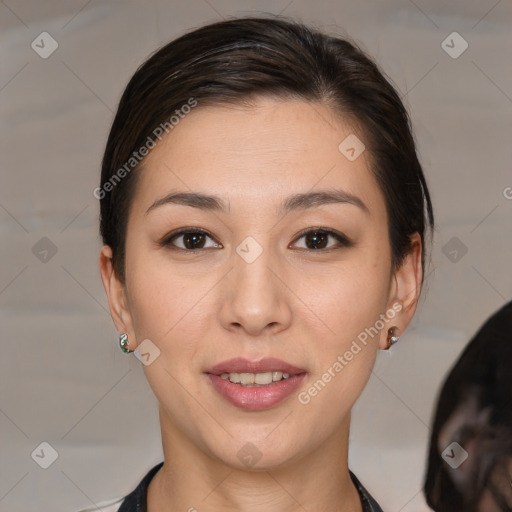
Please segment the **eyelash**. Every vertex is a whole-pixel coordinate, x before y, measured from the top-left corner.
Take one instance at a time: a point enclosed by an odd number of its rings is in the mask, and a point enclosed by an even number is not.
[[[317,227],[313,228],[309,228],[299,233],[296,239],[296,241],[311,233],[322,233],[332,237],[337,240],[338,245],[330,248],[310,249],[306,248],[302,249],[311,252],[328,252],[332,250],[350,247],[354,244],[346,236],[342,234],[327,228]],[[172,244],[173,240],[185,234],[195,234],[204,235],[214,240],[212,236],[205,230],[198,228],[182,228],[165,236],[158,242],[160,246],[169,248],[171,250],[175,250],[188,253],[197,252],[212,248],[185,249]]]

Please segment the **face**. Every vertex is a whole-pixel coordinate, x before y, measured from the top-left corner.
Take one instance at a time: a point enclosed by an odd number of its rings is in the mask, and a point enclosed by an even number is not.
[[[367,382],[379,348],[385,348],[387,329],[394,324],[404,330],[415,308],[420,276],[418,253],[396,273],[392,272],[385,200],[369,168],[367,151],[351,162],[337,147],[353,130],[326,106],[299,101],[282,101],[260,98],[254,107],[200,106],[186,116],[146,158],[129,215],[126,244],[126,280],[124,288],[113,276],[109,299],[118,331],[128,333],[131,349],[146,339],[161,352],[153,362],[142,367],[160,405],[161,420],[206,454],[233,467],[244,467],[239,450],[248,449],[250,441],[260,452],[259,466],[272,467],[292,462],[318,448],[346,425],[351,408]],[[228,367],[220,363],[239,357],[253,362],[272,357],[295,367],[299,374],[287,381],[263,387],[246,388],[211,375]],[[192,193],[214,196],[225,208],[212,209],[212,200],[193,205],[183,201],[160,201],[172,193]],[[318,195],[299,201],[289,201],[294,195],[337,191],[339,202],[325,201]],[[114,289],[120,290],[121,299],[116,303]],[[272,362],[277,372],[283,363]]]

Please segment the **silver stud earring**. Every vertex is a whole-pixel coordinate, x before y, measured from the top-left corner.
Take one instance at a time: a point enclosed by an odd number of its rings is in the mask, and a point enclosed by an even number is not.
[[[392,345],[396,343],[399,339],[399,337],[398,336],[394,336],[395,330],[399,328],[396,326],[394,326],[388,329],[388,338],[387,340],[388,344],[385,350],[389,350]]]
[[[127,348],[129,344],[128,339],[128,335],[125,333],[124,333],[120,335],[119,339],[119,343],[121,348],[125,353],[129,353],[133,352],[133,351]]]

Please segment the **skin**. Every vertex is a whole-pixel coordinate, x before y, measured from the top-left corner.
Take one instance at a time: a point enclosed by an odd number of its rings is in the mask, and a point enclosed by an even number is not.
[[[415,312],[421,283],[421,240],[415,233],[411,251],[398,271],[392,273],[385,200],[368,166],[366,151],[352,163],[338,150],[339,143],[354,130],[324,104],[259,97],[253,106],[197,106],[147,156],[129,215],[126,245],[126,283],[122,283],[113,271],[110,248],[104,245],[100,254],[100,270],[115,325],[120,333],[127,333],[131,350],[148,338],[160,349],[160,356],[143,369],[159,404],[164,463],[148,488],[148,510],[248,511],[288,512],[300,510],[362,512],[362,505],[348,472],[348,442],[351,408],[365,387],[379,349],[387,347],[387,328],[396,324],[401,335]],[[233,356],[255,360],[274,356],[308,371],[301,389],[273,408],[257,412],[236,408],[217,393],[203,371]],[[395,303],[403,308],[306,406],[298,401],[297,394],[308,389],[350,346],[359,333],[376,322]],[[277,210],[285,196],[328,188],[342,189],[358,196],[368,207],[369,214],[351,203],[335,203],[280,215]],[[166,204],[144,214],[155,201],[176,190],[217,194],[230,203],[229,213],[203,211],[184,205]],[[203,248],[184,253],[157,245],[158,240],[181,227],[203,227],[212,237],[203,239]],[[297,236],[302,230],[321,226],[343,233],[355,244],[344,248],[331,236],[320,249],[311,249],[311,237]],[[236,247],[249,235],[261,245],[263,253],[250,265],[236,253]],[[250,441],[261,453],[261,459],[251,468],[240,461],[236,453]],[[183,236],[173,242],[183,248]]]

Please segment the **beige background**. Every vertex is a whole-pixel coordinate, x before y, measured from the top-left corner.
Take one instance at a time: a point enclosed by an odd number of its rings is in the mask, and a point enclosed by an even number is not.
[[[38,1],[6,0],[0,3],[0,131],[1,135],[0,244],[0,512],[72,511],[127,494],[162,456],[156,402],[144,378],[138,359],[120,352],[98,272],[98,204],[91,191],[98,185],[100,161],[117,102],[130,76],[152,50],[189,29],[226,17],[266,11],[296,17],[333,33],[348,33],[373,55],[401,91],[411,113],[422,161],[433,197],[437,222],[436,238],[424,298],[414,322],[391,353],[381,352],[372,377],[354,411],[350,450],[350,467],[387,511],[420,512],[427,510],[421,495],[426,446],[435,395],[443,376],[479,325],[512,296],[512,197],[511,147],[512,73],[510,61],[512,8],[509,0],[449,1],[440,0],[342,1],[315,0],[253,1],[210,0],[172,1]],[[56,450],[59,458],[47,469],[42,469],[30,455],[44,441]],[[44,30],[58,42],[58,49],[44,60],[30,46]],[[440,45],[455,30],[470,46],[455,60]],[[42,262],[41,247],[51,249]],[[468,249],[461,259],[460,246]]]

